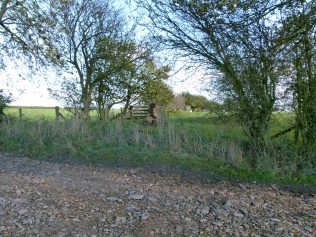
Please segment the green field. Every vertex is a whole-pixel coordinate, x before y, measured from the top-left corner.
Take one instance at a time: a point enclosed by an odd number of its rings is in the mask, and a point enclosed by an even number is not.
[[[22,114],[23,118],[30,119],[41,119],[52,120],[56,119],[55,108],[53,107],[41,107],[21,106],[22,107],[17,106],[13,106],[5,109],[5,111],[6,115],[15,117],[19,117],[19,109],[22,109]],[[74,115],[72,113],[65,109],[61,108],[60,113],[66,118],[70,118]],[[95,110],[91,110],[91,114],[92,118],[97,116],[97,112]],[[117,113],[117,111],[113,109],[112,113]]]
[[[53,107],[42,107],[22,106],[12,106],[4,109],[6,116],[19,117],[20,115],[19,109],[22,109],[22,117],[25,119],[34,119],[36,120],[41,119],[50,120],[54,120],[56,119],[55,108]],[[73,118],[73,114],[66,109],[60,108],[60,113],[67,119]],[[97,117],[97,111],[95,110],[91,110],[90,115],[93,119]],[[119,111],[118,109],[112,109],[109,115],[112,116],[120,112]]]
[[[18,108],[8,108],[6,114],[11,115],[10,122],[2,124],[0,136],[1,151],[19,154],[37,158],[47,158],[59,160],[75,160],[89,163],[155,165],[165,165],[179,167],[204,174],[222,176],[233,179],[247,180],[316,186],[315,153],[302,156],[303,152],[294,145],[291,133],[271,141],[271,147],[267,148],[265,152],[256,155],[257,163],[255,167],[249,165],[254,154],[249,153],[247,147],[248,141],[241,127],[233,121],[223,121],[208,113],[192,113],[186,112],[166,113],[164,123],[158,126],[147,125],[137,121],[129,120],[99,121],[94,114],[89,122],[71,119],[55,121],[55,113],[53,108],[23,108],[23,119],[18,119]],[[285,128],[291,121],[291,114],[275,114],[271,135]],[[71,118],[71,114],[68,113],[67,118]],[[64,115],[68,111],[61,111]]]
[[[19,109],[22,109],[22,114],[23,118],[32,119],[42,119],[42,118],[46,119],[51,120],[56,118],[55,111],[53,107],[20,107],[16,106],[18,107],[9,107],[5,109],[5,111],[6,115],[10,116],[19,117]],[[68,117],[72,115],[67,111],[63,109],[60,109],[60,112],[66,117]]]

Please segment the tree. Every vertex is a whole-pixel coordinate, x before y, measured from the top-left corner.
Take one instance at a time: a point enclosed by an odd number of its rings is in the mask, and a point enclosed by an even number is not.
[[[293,95],[293,100],[294,110],[296,114],[296,122],[295,127],[296,141],[298,141],[299,134],[301,134],[304,146],[307,148],[313,148],[316,144],[316,106],[314,102],[316,99],[316,18],[316,8],[315,1],[293,1],[287,5],[284,11],[285,16],[282,20],[283,26],[280,31],[280,36],[278,42],[282,50],[284,59],[288,68],[286,76],[290,78],[289,91],[292,91]]]
[[[40,44],[43,33],[41,27],[42,23],[46,21],[46,16],[42,10],[47,3],[46,0],[41,1],[41,2],[33,0],[3,0],[0,4],[0,36],[2,37],[0,43],[0,55],[4,56],[4,55],[8,56],[19,57],[23,54],[29,56],[33,59],[28,61],[36,60],[37,62],[44,63],[43,50],[41,43]]]
[[[65,105],[65,108],[68,108],[69,111],[74,113],[75,117],[77,118],[81,117],[81,113],[80,109],[82,105],[81,100],[81,92],[76,82],[64,77],[62,82],[60,86],[61,87],[57,89],[55,88],[54,90],[50,88],[48,88],[49,93],[51,97],[55,98],[58,102],[59,101]]]
[[[101,120],[108,117],[108,113],[113,105],[118,104],[125,103],[124,110],[125,114],[130,105],[133,101],[133,96],[139,93],[139,88],[141,88],[143,80],[139,79],[140,70],[144,63],[149,57],[149,51],[144,47],[137,44],[128,35],[124,35],[121,39],[102,39],[98,45],[98,51],[100,58],[98,61],[96,69],[97,82],[94,95]]]
[[[147,83],[144,88],[142,93],[141,94],[141,100],[145,102],[147,104],[156,104],[165,106],[172,102],[172,101],[174,97],[172,89],[163,81],[161,80],[152,80]]]
[[[216,70],[222,74],[221,79],[227,83],[232,94],[237,102],[239,120],[250,139],[253,149],[262,149],[265,142],[265,136],[269,127],[269,122],[276,98],[275,90],[278,79],[278,60],[275,42],[277,35],[278,23],[270,20],[271,16],[277,13],[284,4],[282,1],[268,1],[264,0],[254,1],[225,1],[217,0],[213,1],[195,0],[150,0],[146,1],[137,1],[139,6],[146,10],[150,20],[147,25],[155,40],[161,43],[167,48],[175,50],[182,55],[212,71]]]
[[[191,106],[192,110],[209,110],[211,106],[211,101],[206,98],[206,97],[199,95],[195,95],[188,93],[190,92],[186,92],[182,94],[184,95],[186,105],[187,105]]]
[[[5,115],[4,110],[7,106],[12,100],[10,95],[5,95],[5,94],[1,88],[0,91],[0,122],[2,122],[4,117],[5,117]]]
[[[125,114],[133,102],[140,102],[141,96],[145,89],[147,84],[153,81],[165,80],[169,77],[168,74],[170,70],[168,66],[164,66],[158,67],[156,64],[151,52],[148,48],[138,47],[136,44],[135,51],[129,55],[128,60],[128,66],[122,71],[121,76],[121,80],[118,85],[122,88],[125,95],[123,113]]]
[[[45,24],[46,34],[45,43],[48,47],[48,56],[54,64],[64,69],[76,74],[76,78],[69,78],[69,84],[74,85],[74,87],[80,94],[80,101],[82,105],[83,115],[85,119],[89,118],[90,107],[92,102],[92,94],[97,82],[97,78],[95,72],[99,56],[97,49],[97,43],[105,38],[112,39],[117,38],[122,32],[125,23],[119,11],[114,9],[109,0],[104,1],[98,0],[72,0],[68,1],[58,0],[51,0],[48,12],[51,19]]]
[[[97,85],[95,89],[95,97],[97,106],[100,114],[104,114],[106,118],[111,107],[115,104],[124,104],[123,113],[124,115],[134,102],[139,102],[144,98],[149,99],[150,95],[153,91],[146,93],[146,90],[149,89],[155,85],[157,89],[162,87],[160,81],[167,80],[170,69],[166,66],[157,66],[153,56],[146,44],[137,43],[132,39],[125,37],[119,41],[107,40],[107,39],[100,41],[99,47],[100,55],[100,59],[97,64],[96,73],[98,76]]]

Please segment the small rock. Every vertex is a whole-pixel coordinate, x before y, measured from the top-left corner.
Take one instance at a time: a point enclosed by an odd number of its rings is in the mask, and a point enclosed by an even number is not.
[[[147,196],[146,198],[145,196],[145,201],[148,202],[157,202],[158,201],[157,198],[156,198],[152,196]]]
[[[149,219],[150,215],[149,213],[143,213],[140,215],[140,219],[143,221]]]
[[[55,235],[58,237],[62,237],[66,236],[66,234],[62,232],[59,232]]]
[[[281,220],[276,218],[271,218],[271,221],[281,223]]]
[[[125,223],[126,221],[126,217],[116,217],[116,218],[115,222],[118,223]]]
[[[278,227],[274,230],[279,232],[284,230],[284,228],[282,227]]]
[[[2,198],[0,198],[0,205],[4,206],[6,203],[6,199]]]
[[[248,210],[245,208],[242,207],[238,209],[240,210],[238,211],[242,212],[243,215],[247,215],[248,214]]]
[[[305,199],[304,201],[305,205],[309,205],[307,206],[312,205],[314,204],[314,201],[311,199]]]
[[[16,212],[20,215],[23,215],[27,213],[28,211],[25,209],[21,209]]]
[[[229,214],[226,210],[222,209],[215,209],[214,213],[217,218],[222,219],[226,218]]]
[[[28,202],[28,200],[26,199],[20,198],[22,199],[14,199],[14,203],[20,204],[24,204]]]
[[[144,192],[143,188],[138,188],[134,190],[134,193],[143,193]]]
[[[238,218],[243,218],[245,216],[243,214],[236,212],[235,211],[234,216]]]
[[[210,209],[209,207],[203,207],[205,208],[201,209],[201,214],[206,215],[209,213]]]
[[[196,234],[200,231],[199,230],[198,226],[193,225],[188,227],[188,231],[194,233],[192,234]]]
[[[115,197],[107,197],[107,201],[108,200],[112,202],[122,202],[122,199]]]
[[[226,199],[224,203],[224,207],[226,208],[230,208],[232,204],[233,203],[229,200],[231,199]]]
[[[247,190],[246,186],[242,184],[238,184],[239,187],[244,190]]]
[[[221,222],[211,222],[211,224],[212,224],[219,227],[223,226],[223,223]]]
[[[183,231],[183,227],[181,226],[177,226],[176,228],[176,232],[179,233],[181,233]]]
[[[141,200],[145,197],[144,196],[143,194],[131,194],[133,195],[129,195],[129,199],[134,200]]]
[[[130,205],[125,208],[127,209],[125,209],[128,214],[131,214],[136,212],[140,209],[139,208],[133,205]]]

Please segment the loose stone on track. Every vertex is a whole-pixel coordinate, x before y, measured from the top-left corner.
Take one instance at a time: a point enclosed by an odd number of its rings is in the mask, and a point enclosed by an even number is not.
[[[115,168],[97,167],[85,165],[68,165],[5,155],[0,155],[0,236],[157,236],[315,236],[316,224],[316,198],[311,194],[296,194],[281,190],[274,186],[267,186],[256,184],[232,183],[225,181],[216,181],[204,182],[197,180],[189,180],[177,172],[171,173],[153,172],[145,168]]]

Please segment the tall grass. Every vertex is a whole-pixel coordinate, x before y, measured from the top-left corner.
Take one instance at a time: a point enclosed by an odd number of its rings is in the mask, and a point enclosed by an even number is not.
[[[72,119],[64,121],[16,119],[10,119],[8,123],[1,126],[0,135],[1,150],[36,157],[49,157],[55,159],[79,159],[91,162],[113,162],[149,164],[166,164],[212,174],[219,174],[240,179],[250,179],[316,185],[315,170],[315,153],[311,153],[308,159],[304,158],[299,150],[289,145],[286,140],[278,140],[278,144],[273,144],[263,152],[257,155],[257,167],[251,167],[248,161],[253,158],[246,148],[247,140],[240,127],[233,123],[227,124],[221,124],[212,120],[208,117],[196,117],[176,114],[168,117],[164,123],[158,126],[152,126],[129,120],[119,120],[108,122],[93,120],[88,122]]]

